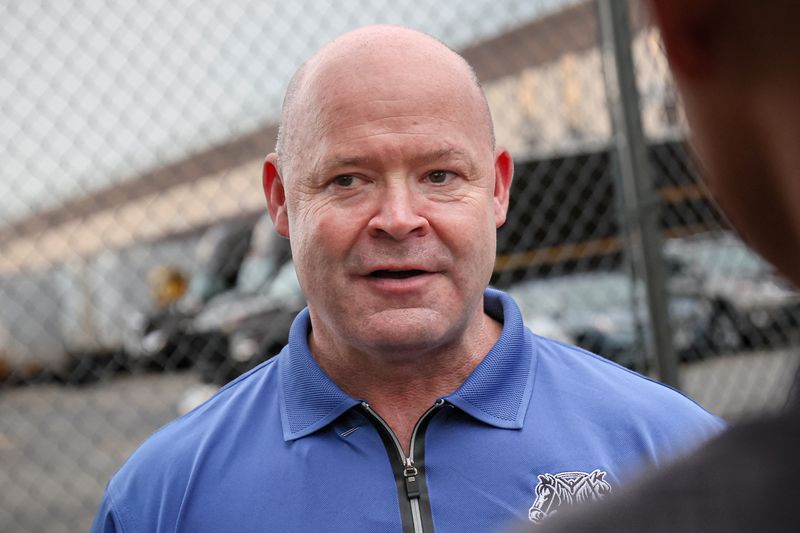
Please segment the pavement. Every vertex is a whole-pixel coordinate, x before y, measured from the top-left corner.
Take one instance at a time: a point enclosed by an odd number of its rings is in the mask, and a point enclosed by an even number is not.
[[[107,481],[136,447],[156,429],[176,417],[176,406],[185,390],[198,380],[189,372],[157,375],[120,376],[109,381],[82,387],[70,387],[54,384],[20,387],[0,391],[0,466],[0,532],[76,532],[88,530]]]
[[[732,423],[746,420],[760,414],[776,411],[783,407],[790,392],[800,363],[800,346],[792,349],[769,352],[745,352],[712,358],[684,366],[681,375],[680,387],[682,391],[712,412]]]

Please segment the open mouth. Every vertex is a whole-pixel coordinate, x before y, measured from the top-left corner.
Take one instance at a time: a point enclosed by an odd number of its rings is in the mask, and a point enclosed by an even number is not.
[[[423,270],[377,270],[370,273],[370,277],[388,279],[406,279],[417,276],[427,274],[427,272]]]

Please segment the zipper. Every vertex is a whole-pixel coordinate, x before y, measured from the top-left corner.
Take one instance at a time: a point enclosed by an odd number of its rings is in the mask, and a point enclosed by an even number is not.
[[[410,508],[412,531],[416,533],[424,533],[422,511],[420,503],[424,481],[414,460],[417,443],[417,437],[423,424],[426,426],[433,413],[446,403],[443,399],[438,399],[435,404],[425,411],[416,423],[412,432],[408,456],[406,456],[399,440],[387,423],[373,410],[367,402],[361,402],[362,407],[372,421],[378,426],[379,432],[392,443],[398,456],[401,467],[402,482],[398,479],[398,488],[402,483],[404,495],[408,501]],[[386,438],[383,443],[387,444]]]

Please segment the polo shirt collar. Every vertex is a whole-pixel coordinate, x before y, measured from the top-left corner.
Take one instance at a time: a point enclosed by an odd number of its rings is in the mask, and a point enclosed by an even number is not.
[[[522,428],[532,391],[535,365],[535,353],[531,346],[532,336],[527,334],[519,308],[509,295],[494,289],[486,289],[484,296],[484,309],[488,315],[503,323],[502,334],[483,360],[457,390],[445,397],[445,400],[482,422],[501,428],[516,429]]]
[[[310,328],[310,313],[305,307],[295,319],[290,329],[288,345],[278,357],[279,376],[281,392],[281,411],[284,441],[288,441],[297,439],[315,432],[333,421],[346,411],[359,403],[340,389],[319,366],[311,354],[308,344],[308,336]]]
[[[526,333],[519,308],[509,295],[493,289],[486,289],[484,296],[484,306],[486,313],[504,324],[500,338],[478,366],[459,388],[444,399],[476,419],[499,428],[517,429],[522,427],[531,394],[533,380],[534,354],[530,346],[531,338]],[[332,422],[361,401],[350,397],[335,384],[318,365],[311,354],[307,342],[310,325],[309,311],[305,309],[298,314],[291,326],[288,346],[278,358],[283,434],[285,441],[295,440],[313,433]]]

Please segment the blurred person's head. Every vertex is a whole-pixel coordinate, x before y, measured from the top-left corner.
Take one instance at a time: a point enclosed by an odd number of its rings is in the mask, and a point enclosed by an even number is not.
[[[800,0],[650,0],[692,130],[692,143],[697,153],[705,179],[716,199],[744,240],[762,254],[795,283],[800,284]]]

